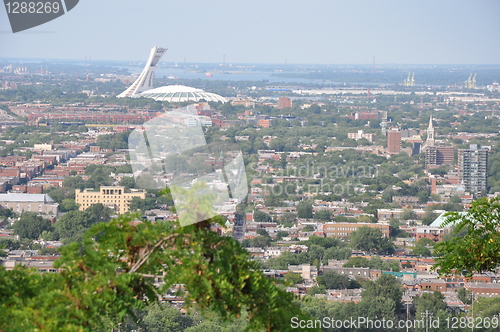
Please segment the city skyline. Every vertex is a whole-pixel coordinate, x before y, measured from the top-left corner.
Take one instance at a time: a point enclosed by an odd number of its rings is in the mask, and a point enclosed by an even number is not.
[[[498,64],[499,44],[494,42],[500,38],[500,23],[495,16],[500,10],[500,2],[485,0],[472,3],[464,1],[451,1],[408,3],[393,0],[381,1],[354,1],[348,2],[316,0],[306,6],[297,2],[270,2],[256,1],[251,5],[222,1],[207,3],[197,0],[186,3],[116,1],[100,2],[89,0],[80,3],[74,10],[44,25],[16,34],[11,33],[5,9],[0,11],[0,58],[13,58],[82,59],[89,56],[94,60],[144,61],[144,52],[154,46],[169,47],[169,54],[162,60],[168,62],[233,63],[320,64],[402,64]]]

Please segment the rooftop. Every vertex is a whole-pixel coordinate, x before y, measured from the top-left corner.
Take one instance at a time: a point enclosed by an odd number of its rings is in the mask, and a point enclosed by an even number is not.
[[[50,203],[54,203],[54,201],[51,197],[46,194],[39,194],[17,193],[3,193],[1,194],[0,195],[0,202],[31,202]]]

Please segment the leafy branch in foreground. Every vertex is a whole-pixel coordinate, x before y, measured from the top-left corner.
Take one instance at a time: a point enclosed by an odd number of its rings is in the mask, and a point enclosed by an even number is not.
[[[467,235],[436,244],[434,253],[440,256],[436,258],[436,263],[433,268],[437,270],[442,275],[446,275],[464,272],[469,278],[475,272],[494,271],[500,263],[500,253],[499,249],[500,239],[500,198],[496,197],[494,198],[481,198],[473,202],[471,207],[467,213],[463,214],[456,212],[447,213],[448,218],[444,225],[455,224],[455,231],[458,232],[465,229],[467,231]]]
[[[249,259],[249,254],[232,238],[220,236],[210,230],[210,221],[221,221],[217,218],[181,228],[165,222],[134,222],[138,215],[124,215],[105,223],[96,224],[85,234],[82,243],[73,243],[61,249],[62,256],[54,265],[62,269],[60,273],[40,275],[24,268],[17,268],[13,271],[0,270],[0,331],[26,331],[38,329],[38,331],[94,331],[107,328],[110,320],[116,324],[135,309],[157,301],[172,287],[181,284],[184,289],[183,296],[187,304],[214,311],[225,321],[238,316],[245,312],[249,315],[249,330],[286,331],[291,329],[291,318],[308,319],[293,302],[295,296],[276,287],[273,281],[265,277],[256,264]],[[161,277],[164,283],[160,288],[153,285],[154,277]]]

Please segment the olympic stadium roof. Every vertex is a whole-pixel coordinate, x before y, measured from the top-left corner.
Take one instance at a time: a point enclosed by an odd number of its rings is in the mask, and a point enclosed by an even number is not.
[[[191,87],[179,85],[172,85],[168,86],[164,86],[148,90],[136,95],[136,97],[142,97],[151,98],[158,101],[177,102],[181,102],[190,101],[197,102],[201,100],[216,102],[228,102],[227,99],[219,95],[212,93],[206,92],[202,90]]]

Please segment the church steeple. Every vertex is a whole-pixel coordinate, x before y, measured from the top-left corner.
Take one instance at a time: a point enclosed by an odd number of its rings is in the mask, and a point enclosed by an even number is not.
[[[427,145],[429,146],[433,146],[434,144],[434,131],[432,119],[432,115],[430,116],[429,125],[427,131]]]

